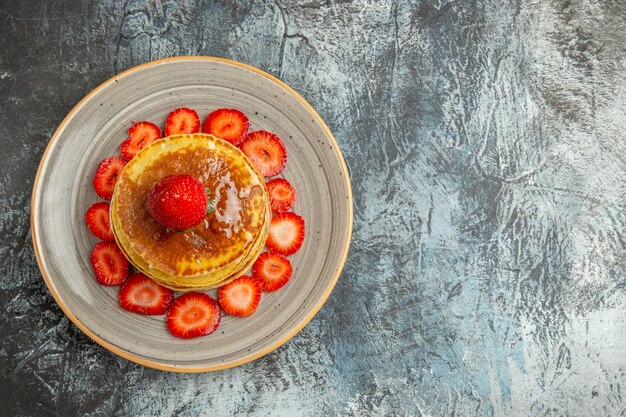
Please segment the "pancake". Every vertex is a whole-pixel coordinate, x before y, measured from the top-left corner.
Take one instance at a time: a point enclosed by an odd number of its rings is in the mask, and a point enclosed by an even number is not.
[[[122,249],[128,259],[139,269],[161,282],[166,283],[175,282],[179,285],[194,285],[201,283],[202,285],[211,284],[217,280],[224,279],[235,271],[240,268],[240,265],[246,262],[248,258],[253,257],[253,261],[262,249],[265,242],[266,233],[260,234],[254,243],[249,252],[244,254],[229,266],[217,271],[212,271],[204,275],[192,276],[175,276],[163,271],[148,263],[133,251],[132,247],[127,238],[124,234],[117,231],[119,227],[115,219],[111,225],[118,244]],[[269,224],[269,209],[266,215],[266,224]],[[113,205],[113,219],[117,218]]]
[[[136,266],[139,271],[151,277],[162,285],[173,290],[178,291],[201,290],[208,290],[220,287],[243,275],[246,271],[250,269],[258,256],[258,252],[255,256],[251,257],[247,264],[246,264],[230,276],[211,284],[207,283],[203,284],[189,284],[185,285],[185,283],[181,282],[174,277],[164,281],[163,281],[153,276],[154,270],[144,270]],[[259,246],[262,250],[263,245]]]
[[[270,216],[269,199],[263,176],[256,170],[250,161],[240,150],[229,143],[211,135],[196,134],[171,136],[154,142],[143,149],[124,167],[116,186],[111,205],[111,224],[117,243],[133,265],[162,284],[178,290],[216,287],[241,275],[249,268],[263,248],[267,234]],[[206,189],[214,208],[200,224],[184,231],[174,231],[155,221],[147,211],[146,200],[152,186],[167,175],[188,174],[198,178]]]
[[[172,276],[157,270],[144,262],[135,254],[130,254],[124,249],[129,246],[120,241],[121,234],[113,232],[117,242],[124,254],[139,271],[151,277],[162,285],[171,289],[179,291],[184,291],[192,289],[203,290],[212,289],[224,285],[242,275],[249,269],[250,269],[262,250],[265,243],[265,235],[260,236],[246,258],[248,263],[241,262],[236,265],[237,269],[228,276],[224,275],[216,279],[215,275],[192,277],[180,277]]]
[[[254,169],[245,156],[229,144],[224,145],[221,140],[205,135],[167,138],[167,145],[160,144],[160,149],[147,150],[146,154],[140,153],[129,165],[129,170],[122,173],[112,206],[112,226],[118,243],[130,261],[142,271],[163,284],[177,289],[202,288],[219,285],[222,281],[232,279],[244,272],[254,260],[263,247],[269,222],[268,198],[262,178]],[[202,224],[183,232],[168,230],[146,216],[145,203],[137,204],[146,198],[134,188],[144,186],[148,191],[151,185],[164,176],[176,173],[183,167],[189,172],[190,166],[202,165],[209,157],[213,160],[227,159],[226,170],[222,168],[208,172],[191,174],[208,181],[203,185],[210,187],[218,180],[210,178],[216,173],[219,179],[214,197],[216,206],[213,216],[218,220],[226,218],[229,203],[236,206],[242,210],[248,207],[244,200],[235,205],[229,198],[255,201],[255,186],[260,185],[263,189],[261,203],[251,215],[232,213],[230,217],[236,217],[240,220],[218,230],[230,246],[225,255],[231,255],[238,249],[237,255],[202,269],[196,266],[210,265],[215,258],[224,258],[224,252],[216,254],[216,245],[204,245],[206,250],[198,254],[198,239],[202,232]],[[150,257],[136,249],[151,239],[155,239],[159,250],[165,250],[169,257]],[[235,158],[243,156],[244,165],[248,163],[247,172],[253,174],[236,180],[234,173],[239,163]],[[150,230],[151,221],[165,231],[165,238],[156,240],[154,236],[163,237],[163,232]],[[209,214],[204,225],[205,230],[217,232],[210,222],[214,221]],[[128,225],[135,221],[137,228],[132,236],[124,226],[125,219]],[[250,240],[255,223],[262,225],[255,230],[260,231],[250,246]],[[177,264],[158,264],[154,259],[182,261]],[[220,195],[220,186],[227,182],[235,185]],[[151,170],[160,173],[154,178],[149,177]],[[191,252],[194,264],[184,257]],[[231,188],[249,191],[230,193]],[[236,242],[237,234],[245,234],[243,239]],[[175,234],[179,241],[173,239],[166,234]],[[198,142],[199,137],[205,137],[205,143]],[[122,192],[128,188],[131,192]],[[124,212],[124,207],[130,208]]]

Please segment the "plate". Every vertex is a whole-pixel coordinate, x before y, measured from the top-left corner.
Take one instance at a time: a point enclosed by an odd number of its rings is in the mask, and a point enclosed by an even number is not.
[[[177,57],[147,63],[126,71],[106,81],[81,100],[66,117],[54,134],[42,158],[34,184],[31,207],[31,227],[35,251],[43,277],[52,295],[70,320],[95,341],[111,351],[129,360],[154,368],[183,372],[199,372],[223,369],[245,363],[270,352],[287,341],[306,325],[323,305],[338,279],[347,256],[352,230],[352,199],[348,171],[338,146],[326,124],[309,104],[285,83],[251,66],[223,59],[210,57]],[[291,258],[294,269],[293,279],[278,292],[263,294],[259,309],[251,317],[241,318],[224,315],[220,327],[211,335],[189,340],[176,339],[167,331],[164,316],[148,317],[126,312],[117,305],[118,287],[103,287],[96,283],[89,260],[89,253],[97,241],[85,227],[84,216],[88,206],[99,200],[91,185],[96,167],[102,158],[118,154],[118,148],[132,122],[146,120],[162,125],[169,111],[182,106],[194,108],[203,120],[210,111],[223,107],[237,107],[249,116],[252,130],[264,129],[276,133],[285,143],[288,153],[288,164],[282,175],[292,183],[298,192],[298,199],[293,210],[305,219],[307,229],[303,248]]]

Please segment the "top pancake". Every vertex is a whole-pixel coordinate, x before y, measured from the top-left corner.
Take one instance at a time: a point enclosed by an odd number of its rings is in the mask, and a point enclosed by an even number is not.
[[[134,252],[151,267],[174,276],[189,277],[206,275],[224,269],[234,269],[234,263],[240,262],[267,228],[268,197],[263,178],[256,170],[248,158],[236,147],[211,135],[196,134],[171,136],[157,141],[142,149],[125,167],[117,183],[112,201],[114,222],[119,225],[118,233],[122,233]],[[167,175],[188,174],[198,178],[207,190],[214,208],[200,224],[184,231],[175,231],[164,226],[154,220],[147,211],[146,200],[152,186]]]

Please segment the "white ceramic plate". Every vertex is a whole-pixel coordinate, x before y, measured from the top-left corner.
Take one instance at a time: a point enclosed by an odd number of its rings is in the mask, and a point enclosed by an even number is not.
[[[309,104],[284,83],[258,69],[228,60],[206,57],[179,57],[147,63],[124,72],[105,82],[80,101],[59,126],[44,154],[34,183],[31,212],[33,241],[39,265],[48,288],[65,313],[77,326],[94,340],[116,354],[150,367],[174,371],[195,372],[223,369],[250,361],[275,349],[295,335],[320,309],[335,285],[347,257],[352,227],[352,198],[347,169],[337,144],[327,126]],[[299,197],[293,210],[305,219],[307,230],[303,248],[291,258],[295,275],[286,286],[274,293],[264,293],[257,313],[247,318],[237,318],[224,315],[220,327],[211,335],[189,340],[176,339],[166,329],[163,316],[147,317],[123,311],[117,304],[118,287],[102,287],[95,281],[89,259],[89,253],[97,241],[85,227],[84,214],[89,206],[99,200],[91,185],[98,162],[108,156],[117,155],[119,145],[133,121],[148,120],[162,126],[168,113],[181,105],[195,109],[203,120],[211,110],[223,107],[237,107],[249,116],[252,130],[264,129],[276,133],[285,143],[288,153],[288,164],[282,175],[294,185]]]

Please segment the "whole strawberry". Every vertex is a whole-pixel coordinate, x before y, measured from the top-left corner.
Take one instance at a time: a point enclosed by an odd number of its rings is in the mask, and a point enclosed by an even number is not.
[[[198,179],[189,175],[183,174],[165,177],[155,184],[148,195],[147,204],[148,211],[156,221],[166,226],[179,231],[188,229],[198,224],[205,218],[208,198],[206,190]]]

